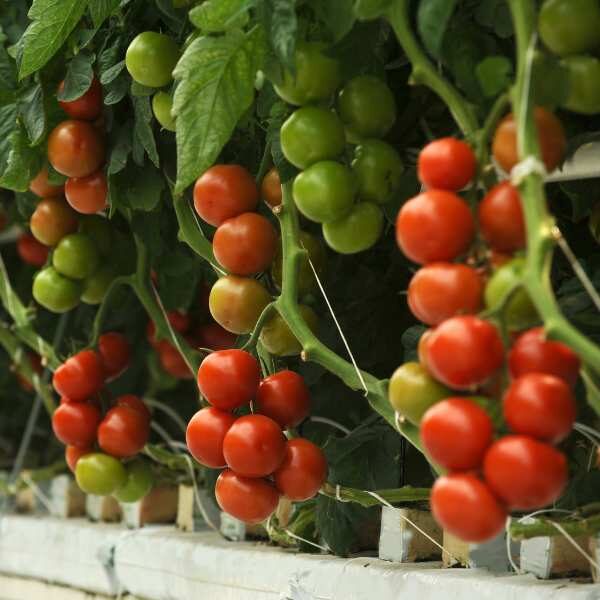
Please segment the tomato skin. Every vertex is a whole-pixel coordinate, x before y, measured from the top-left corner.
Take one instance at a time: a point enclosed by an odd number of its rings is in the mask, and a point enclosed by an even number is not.
[[[567,69],[569,82],[569,91],[566,100],[562,103],[562,107],[573,112],[586,115],[593,115],[600,112],[600,85],[599,81],[600,73],[600,60],[591,56],[571,56],[564,59],[560,64]]]
[[[96,270],[100,262],[100,258],[96,248],[91,239],[84,234],[79,233],[75,233],[66,236],[60,241],[53,252],[52,263],[55,269],[63,275],[72,279],[85,279],[93,274]]]
[[[139,453],[148,441],[150,430],[149,423],[145,415],[138,411],[127,406],[116,406],[107,412],[98,429],[98,442],[101,449],[108,454],[120,458],[125,458],[133,456]]]
[[[116,489],[113,495],[119,502],[130,503],[137,502],[147,495],[151,490],[154,484],[154,475],[150,464],[146,461],[139,458],[126,464],[126,472],[127,478],[124,484]]]
[[[282,429],[286,429],[298,426],[309,414],[311,401],[310,393],[302,376],[290,370],[283,370],[265,378],[260,382],[256,396],[256,407],[258,411],[275,421]]]
[[[112,266],[104,264],[99,267],[93,274],[84,280],[84,286],[81,295],[81,301],[87,304],[93,305],[100,304],[104,298],[110,286],[117,276]]]
[[[104,383],[104,371],[100,356],[94,350],[83,350],[72,356],[59,366],[54,373],[52,383],[57,393],[68,398],[74,402],[80,402],[85,400],[100,391]]]
[[[224,411],[229,411],[247,404],[255,397],[260,381],[260,367],[258,361],[246,351],[237,349],[216,351],[207,356],[202,362],[198,370],[197,379],[198,387],[201,393],[212,406]]]
[[[474,152],[466,142],[450,137],[445,137],[430,142],[420,152],[418,160],[418,178],[428,188],[434,188],[456,192],[467,186],[472,180],[475,175],[477,165]]]
[[[302,347],[281,315],[277,313],[265,323],[261,331],[259,339],[267,351],[276,356],[294,356],[301,353]],[[299,312],[309,327],[314,333],[318,328],[319,319],[313,309],[306,305],[299,305]]]
[[[563,454],[548,444],[537,441],[530,437],[521,435],[508,435],[495,442],[487,452],[484,462],[484,472],[485,480],[496,496],[502,500],[511,510],[532,510],[545,507],[558,499],[567,482],[568,471],[566,458]]]
[[[508,181],[505,181],[493,187],[486,195],[478,207],[478,215],[481,232],[485,240],[494,250],[505,253],[511,253],[526,247],[526,229],[519,190]]]
[[[270,475],[282,464],[286,449],[286,441],[279,424],[264,415],[252,414],[245,416],[239,417],[226,433],[223,442],[223,454],[228,466],[238,475],[257,478]]]
[[[427,343],[427,368],[436,379],[454,389],[468,389],[483,383],[502,366],[504,358],[504,350],[501,338],[496,328],[490,323],[474,316],[458,316],[446,320],[433,331]]]
[[[128,368],[130,360],[130,346],[126,337],[118,332],[108,332],[100,336],[98,342],[98,351],[101,358],[107,382],[114,379],[124,372]]]
[[[217,227],[227,220],[255,209],[258,203],[259,195],[258,189],[252,176],[245,168],[239,165],[229,165],[219,164],[212,167],[199,177],[194,186],[194,204],[197,214],[205,221],[211,225]]]
[[[158,88],[168,85],[172,80],[172,72],[180,56],[180,50],[174,39],[166,35],[151,31],[147,31],[139,34],[130,44],[127,50],[125,60],[127,69],[134,81],[145,86]]]
[[[534,107],[534,117],[538,133],[538,138],[541,151],[541,156],[548,172],[553,171],[561,162],[566,150],[566,137],[561,121],[551,112],[541,107]],[[495,132],[492,144],[492,152],[496,161],[505,172],[509,173],[519,161],[517,146],[517,132],[513,114],[511,113],[501,120]]]
[[[267,270],[274,258],[278,242],[277,232],[269,220],[257,213],[247,212],[227,220],[218,227],[213,238],[213,250],[216,258],[220,265],[230,272],[237,275],[251,275]]]
[[[219,350],[234,349],[237,341],[237,335],[230,332],[217,323],[209,323],[199,327],[196,332],[199,347],[209,349],[214,351]]]
[[[165,129],[172,132],[176,132],[176,126],[175,119],[172,114],[173,99],[169,93],[160,91],[155,94],[152,101],[153,112],[160,125]]]
[[[97,78],[93,77],[91,84],[87,91],[77,99],[70,101],[63,101],[59,100],[59,104],[71,119],[76,119],[88,121],[94,121],[101,115],[103,102],[102,93],[102,86]],[[58,95],[64,90],[64,81],[62,81],[58,88]]]
[[[63,199],[44,199],[39,202],[30,220],[30,228],[33,235],[39,242],[47,246],[54,246],[65,236],[77,230],[78,222],[76,214]]]
[[[293,501],[305,501],[317,495],[327,476],[328,466],[324,453],[318,446],[303,438],[296,438],[287,441],[283,461],[274,474],[275,485],[281,494]]]
[[[105,145],[100,133],[89,123],[85,121],[68,120],[57,125],[48,138],[48,159],[55,170],[64,175],[77,178],[89,176],[98,170],[104,162],[105,156]]]
[[[102,453],[92,453],[80,458],[77,464],[75,475],[77,483],[81,490],[88,494],[101,495],[109,495],[113,493],[127,482],[127,473],[125,468],[122,463],[115,458]]]
[[[382,233],[384,224],[384,216],[378,205],[370,202],[359,202],[353,206],[349,213],[338,220],[324,223],[322,227],[323,235],[328,245],[335,251],[342,254],[354,254],[367,250],[376,244]]]
[[[33,180],[31,182],[29,188],[32,193],[41,198],[53,198],[62,196],[64,189],[64,185],[53,185],[48,182],[48,171],[47,167],[43,167]]]
[[[139,413],[150,423],[151,419],[151,413],[148,407],[141,398],[132,394],[126,394],[120,396],[115,400],[114,405],[117,406],[124,406],[136,411]]]
[[[78,461],[81,457],[91,453],[93,450],[90,448],[79,448],[75,446],[67,446],[65,449],[65,459],[69,468],[71,472],[75,473],[76,467]]]
[[[482,305],[483,283],[480,276],[475,269],[462,264],[446,263],[431,263],[417,271],[411,280],[408,290],[408,304],[412,313],[420,320],[429,325],[437,325],[448,318],[461,314],[473,314],[478,313]]]
[[[226,434],[237,419],[234,415],[211,406],[200,410],[192,417],[187,426],[186,439],[187,446],[194,459],[204,466],[211,468],[223,468],[227,466],[223,453],[223,442]]]
[[[423,369],[427,370],[427,347],[430,340],[433,329],[428,329],[420,336],[417,349],[419,363],[423,368]]]
[[[455,473],[439,477],[432,487],[430,501],[433,516],[442,528],[465,542],[479,543],[487,541],[495,537],[504,529],[507,516],[506,511],[497,500],[488,486],[471,473]]]
[[[35,275],[33,282],[32,294],[36,302],[48,310],[57,313],[63,313],[69,311],[78,305],[82,290],[81,283],[67,278],[58,273],[54,268],[49,266],[43,269]]]
[[[454,193],[442,190],[428,190],[409,200],[399,211],[396,222],[396,239],[399,247],[410,260],[422,264],[441,261],[450,261],[466,251],[472,241],[475,231],[473,217],[466,203]]]
[[[47,262],[49,251],[47,247],[39,242],[30,233],[22,233],[17,240],[17,251],[22,261],[32,266],[41,267]]]
[[[261,196],[269,206],[273,208],[282,204],[282,192],[280,176],[276,168],[272,167],[265,176],[261,184]]]
[[[266,520],[276,510],[279,500],[279,494],[275,487],[267,480],[243,477],[226,468],[218,477],[215,487],[215,494],[219,507],[225,512],[236,518],[249,524],[257,524]]]
[[[65,185],[65,196],[70,206],[79,213],[84,214],[93,214],[105,209],[107,205],[108,189],[106,178],[102,170],[85,177],[68,179]]]
[[[178,379],[193,379],[193,374],[183,356],[175,346],[166,340],[162,340],[157,343],[156,348],[158,352],[161,365],[166,372]]]
[[[84,450],[92,446],[96,439],[96,434],[101,418],[100,412],[97,407],[90,404],[79,402],[67,402],[57,407],[52,417],[52,427],[55,435],[59,441],[66,445],[73,446]]]

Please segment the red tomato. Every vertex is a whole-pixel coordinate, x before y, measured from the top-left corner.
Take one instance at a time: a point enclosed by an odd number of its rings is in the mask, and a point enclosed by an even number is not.
[[[494,270],[499,268],[508,262],[510,262],[514,257],[510,254],[505,254],[491,249],[488,260],[490,267]]]
[[[64,185],[55,185],[48,183],[48,171],[47,167],[43,167],[37,175],[31,182],[29,188],[31,192],[41,198],[53,198],[62,196],[64,189]]]
[[[429,188],[434,188],[452,191],[457,191],[465,187],[474,177],[477,165],[474,152],[466,142],[450,137],[446,137],[429,142],[419,154],[418,163],[418,176],[421,182]]]
[[[115,406],[124,406],[135,410],[144,416],[149,423],[151,420],[151,413],[148,407],[141,398],[132,394],[125,394],[127,395],[122,395],[117,398],[114,403]]]
[[[78,459],[87,454],[89,454],[94,451],[91,447],[82,449],[74,446],[67,446],[65,450],[65,459],[69,468],[74,474]]]
[[[243,167],[239,165],[215,165],[206,171],[196,182],[194,189],[194,205],[197,213],[206,222],[216,227],[220,225],[226,220],[255,209],[258,203],[259,193],[255,182],[250,173]]]
[[[199,347],[209,349],[213,351],[231,349],[235,347],[237,339],[237,335],[226,330],[217,323],[209,323],[199,327],[196,332],[197,336],[197,340]]]
[[[17,251],[21,259],[26,263],[37,267],[41,267],[46,263],[49,252],[48,247],[40,243],[29,233],[22,233],[17,240]]]
[[[105,209],[107,205],[108,191],[107,181],[105,175],[102,171],[98,171],[86,177],[72,178],[68,179],[65,185],[65,194],[67,201],[72,208],[78,212],[84,214],[93,214]]]
[[[103,101],[102,94],[102,88],[98,79],[94,77],[88,90],[83,95],[76,99],[71,101],[58,101],[61,108],[73,119],[78,119],[92,121],[98,118],[101,114]],[[58,92],[60,94],[64,88],[64,81],[59,85]]]
[[[411,280],[408,290],[408,304],[413,314],[420,320],[429,325],[436,325],[450,317],[462,314],[473,314],[479,312],[482,306],[483,286],[482,279],[475,269],[462,264],[446,263],[433,263],[418,270]]]
[[[169,322],[173,330],[182,334],[187,332],[190,326],[190,317],[186,314],[179,311],[168,311],[166,314]],[[156,329],[155,324],[149,320],[146,331],[148,340],[152,346],[156,346],[158,342],[156,338]]]
[[[468,389],[483,383],[498,369],[502,366],[504,355],[503,343],[497,330],[491,323],[474,316],[460,316],[448,319],[439,325],[432,333],[427,343],[427,368],[434,377],[444,384],[456,389]]]
[[[427,369],[427,347],[434,329],[428,329],[420,336],[417,349],[419,362],[423,368]]]
[[[218,477],[215,487],[215,495],[220,508],[225,512],[236,518],[249,524],[256,524],[266,520],[276,510],[279,500],[279,494],[271,483],[263,479],[248,478],[237,475],[233,471],[226,469]]]
[[[229,411],[247,404],[255,397],[260,381],[260,367],[258,362],[250,353],[237,349],[215,351],[202,361],[197,374],[197,381],[200,392],[210,404],[222,410]]]
[[[261,381],[256,396],[256,407],[259,412],[269,417],[279,424],[281,428],[286,429],[299,425],[309,414],[311,400],[309,391],[302,376],[290,370],[283,370],[267,377]]]
[[[221,266],[231,273],[239,275],[252,275],[264,271],[271,265],[277,249],[278,239],[277,232],[269,220],[257,213],[247,212],[223,222],[217,229],[213,238],[213,249],[215,257]]]
[[[281,464],[285,455],[286,441],[279,424],[264,415],[252,414],[238,418],[226,433],[223,444],[223,453],[228,466],[237,474],[247,477],[263,477],[272,474]]]
[[[100,336],[98,342],[98,350],[104,369],[107,381],[114,379],[124,372],[128,368],[130,360],[130,345],[125,336],[116,332],[109,332]]]
[[[514,380],[504,395],[503,402],[504,417],[510,428],[516,433],[531,436],[540,440],[556,444],[568,436],[572,429],[576,416],[576,406],[575,399],[568,385],[563,380],[551,375],[540,373],[528,373]]]
[[[78,226],[78,220],[76,214],[63,199],[53,198],[41,200],[38,204],[30,219],[30,228],[33,235],[38,241],[47,246],[54,246],[65,236],[77,230]]]
[[[442,528],[465,542],[479,543],[487,541],[495,537],[504,529],[507,516],[506,511],[494,496],[488,486],[471,473],[456,473],[439,477],[432,487],[430,501],[433,516]]]
[[[487,413],[474,402],[466,398],[453,397],[438,402],[426,411],[420,425],[420,435],[424,448],[433,461],[445,468],[451,470],[470,470],[475,469],[481,465],[486,451],[493,439],[493,424]]]
[[[491,189],[486,195],[478,207],[478,218],[482,235],[491,248],[500,252],[510,253],[524,248],[526,244],[526,228],[519,190],[508,181],[504,181]]]
[[[530,372],[538,372],[553,375],[562,379],[572,386],[576,383],[580,367],[580,361],[578,357],[567,345],[560,342],[546,339],[543,328],[537,327],[528,330],[519,337],[514,344],[509,354],[508,359],[511,376],[515,378]]]
[[[295,438],[286,443],[285,455],[282,463],[274,474],[275,485],[282,494],[292,501],[304,501],[314,497],[326,480],[328,468],[327,461],[324,454],[320,448],[308,440],[300,438]]]
[[[85,449],[89,448],[96,440],[96,435],[101,416],[99,409],[95,406],[87,403],[79,402],[66,402],[60,404],[53,414],[52,419],[52,425],[54,433],[59,441],[66,445],[74,446],[78,448]]]
[[[56,370],[53,376],[53,385],[55,389],[60,395],[68,397],[72,401],[78,402],[86,399],[100,391],[104,383],[104,372],[100,356],[94,350],[83,350],[69,358],[61,365]]]
[[[186,440],[189,451],[196,460],[203,465],[210,468],[222,468],[227,466],[223,453],[223,442],[225,436],[238,417],[213,407],[208,407],[200,410],[192,417],[188,424],[186,434]]]
[[[495,442],[487,452],[484,462],[484,473],[486,481],[496,496],[502,500],[510,509],[521,510],[531,510],[545,507],[558,499],[567,482],[568,470],[565,456],[550,445],[538,441],[530,437],[521,435],[508,435]]]
[[[158,352],[161,365],[165,371],[174,377],[180,379],[193,379],[193,374],[184,358],[176,347],[166,340],[158,341],[156,348]]]
[[[108,454],[120,458],[130,457],[139,453],[148,441],[150,430],[149,422],[144,414],[127,406],[116,406],[107,412],[98,429],[98,442],[101,449]]]
[[[475,229],[472,215],[466,203],[458,196],[452,192],[440,190],[429,190],[413,198],[404,204],[397,216],[396,225],[396,238],[398,246],[410,260],[423,264],[440,261],[451,261],[467,250],[473,238]]]
[[[103,139],[93,125],[84,121],[68,120],[59,124],[51,133],[48,139],[48,158],[55,170],[68,177],[86,177],[97,171],[103,164],[105,157],[105,148]]]
[[[282,191],[280,178],[277,169],[274,167],[268,171],[263,180],[261,186],[261,193],[262,197],[271,207],[280,206],[282,203]]]

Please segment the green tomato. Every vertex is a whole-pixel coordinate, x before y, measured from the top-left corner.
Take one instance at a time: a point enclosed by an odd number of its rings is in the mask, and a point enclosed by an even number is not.
[[[334,161],[321,161],[308,168],[296,177],[293,184],[293,197],[298,210],[310,220],[322,223],[340,219],[351,210],[357,190],[357,183],[353,172],[346,166]]]
[[[586,52],[595,48],[600,45],[600,5],[597,0],[545,0],[539,12],[538,21],[538,31],[543,42],[552,52],[560,56],[566,56]]]
[[[154,477],[152,469],[149,463],[142,459],[138,458],[126,464],[126,471],[127,477],[126,482],[112,494],[119,502],[130,503],[137,502],[146,496],[152,489],[154,482]]]
[[[373,246],[379,238],[383,229],[384,218],[381,209],[375,204],[368,202],[361,202],[353,206],[350,212],[339,220],[323,223],[323,234],[326,242],[335,251],[342,254],[352,254],[364,251]]]
[[[388,86],[379,78],[369,75],[361,75],[349,81],[341,91],[338,100],[338,112],[350,135],[355,139],[376,138],[386,136],[396,120],[396,106],[393,94]]]
[[[172,132],[176,131],[175,120],[171,113],[173,104],[173,100],[170,94],[160,91],[154,95],[152,102],[152,106],[155,117],[161,126],[165,129]]]
[[[399,154],[392,146],[383,141],[374,139],[365,141],[355,148],[355,157],[352,163],[352,168],[356,175],[358,183],[358,192],[361,200],[382,204],[388,202],[399,190],[401,178],[404,167]]]
[[[127,50],[125,60],[127,69],[134,81],[144,86],[157,88],[168,85],[172,80],[172,73],[180,56],[180,50],[173,38],[163,34],[151,31],[146,31],[138,35],[130,44]]]
[[[88,236],[93,242],[101,256],[109,256],[113,248],[113,229],[108,219],[98,215],[82,215],[80,218],[79,232]]]
[[[295,57],[295,74],[285,69],[282,83],[274,85],[277,94],[285,101],[291,104],[300,106],[310,103],[328,100],[334,93],[341,83],[341,73],[339,61],[322,53],[326,48],[325,44],[314,42],[299,42],[296,48]]]
[[[34,299],[42,306],[52,312],[59,313],[63,313],[72,309],[79,304],[82,287],[81,283],[63,276],[53,267],[49,266],[37,273],[33,281],[33,287],[32,291]]]
[[[334,159],[344,152],[345,146],[345,136],[343,124],[334,112],[325,108],[314,106],[306,106],[295,111],[284,123],[280,132],[282,152],[288,161],[300,169],[304,169],[319,161]]]
[[[546,107],[553,109],[561,105],[567,100],[569,92],[569,72],[565,65],[561,64],[560,60],[545,52],[535,51],[532,66],[531,87],[535,105]]]
[[[64,237],[59,243],[53,253],[52,259],[52,263],[55,269],[61,274],[74,279],[84,279],[90,276],[98,267],[100,259],[97,249],[92,240],[86,234],[76,233]]]
[[[260,340],[266,350],[271,354],[277,356],[293,356],[301,353],[302,347],[291,331],[286,323],[279,313],[277,313],[269,319],[261,331],[260,336]],[[299,305],[299,311],[309,328],[315,333],[318,326],[318,318],[313,309],[305,305]]]
[[[80,300],[87,304],[94,305],[100,304],[103,300],[111,284],[117,276],[117,274],[111,265],[101,265],[94,273],[84,280],[83,285],[83,289]]]
[[[516,258],[499,267],[488,281],[484,291],[485,304],[488,309],[495,309],[505,301],[506,295],[521,281],[526,261],[522,258]],[[504,310],[504,317],[507,327],[511,330],[519,330],[531,325],[538,319],[537,312],[528,294],[523,288],[519,288],[512,296]]]
[[[571,56],[562,60],[562,64],[567,68],[569,77],[568,96],[562,106],[572,112],[589,115],[600,113],[600,60],[590,56]]]
[[[75,474],[77,483],[81,490],[86,493],[103,496],[112,494],[126,483],[127,479],[127,473],[122,463],[114,457],[101,453],[93,453],[82,456],[77,462]]]
[[[424,414],[431,406],[444,399],[453,395],[450,389],[436,381],[426,370],[422,365],[416,362],[407,362],[396,369],[389,382],[388,399],[394,410],[404,417],[413,424],[418,426]]]

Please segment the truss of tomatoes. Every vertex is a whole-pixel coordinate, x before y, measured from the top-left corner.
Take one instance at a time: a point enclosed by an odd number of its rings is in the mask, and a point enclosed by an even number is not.
[[[285,439],[284,430],[296,426],[307,417],[310,407],[310,394],[301,376],[289,370],[280,371],[261,380],[259,362],[249,353],[239,348],[214,352],[205,358],[199,367],[197,378],[199,390],[210,405],[198,411],[189,422],[186,435],[187,445],[192,456],[205,467],[224,469],[217,479],[215,491],[217,502],[223,511],[247,523],[259,523],[267,519],[276,509],[281,495],[293,501],[304,501],[315,496],[326,479],[327,463],[322,450],[311,442],[302,438]],[[241,417],[231,411],[247,407],[251,402],[256,412]]]

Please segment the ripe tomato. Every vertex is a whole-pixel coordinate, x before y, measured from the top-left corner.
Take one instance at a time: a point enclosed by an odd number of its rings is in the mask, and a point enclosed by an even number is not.
[[[92,453],[81,457],[77,463],[76,472],[75,472],[77,484],[84,493],[98,495],[108,495],[112,494],[126,483],[127,479],[127,473],[125,468],[119,460],[105,454],[99,453]]]
[[[287,441],[283,461],[273,475],[276,486],[280,493],[293,501],[304,501],[316,496],[327,477],[328,465],[324,454],[320,448],[306,439],[298,438]]]
[[[108,189],[106,178],[102,170],[85,177],[68,179],[65,185],[65,194],[67,201],[72,208],[78,212],[84,214],[93,214],[105,209],[107,205]]]
[[[200,348],[206,348],[214,351],[219,350],[223,350],[235,348],[237,339],[237,335],[226,330],[217,323],[209,323],[199,327],[196,331],[197,337],[197,342]]]
[[[92,448],[78,448],[74,446],[67,446],[65,449],[65,459],[69,468],[71,472],[75,473],[77,463],[80,458],[92,452]]]
[[[554,444],[558,443],[568,436],[572,429],[576,416],[576,408],[575,399],[567,383],[555,376],[541,373],[528,373],[514,380],[504,395],[503,401],[504,417],[510,428],[516,433],[530,436]]]
[[[439,261],[451,261],[467,250],[473,238],[475,229],[472,215],[466,203],[454,193],[442,190],[429,190],[407,201],[399,212],[396,221],[396,239],[399,247],[409,259],[422,264]]]
[[[478,217],[482,235],[491,248],[500,252],[510,253],[524,248],[526,244],[526,229],[519,191],[508,180],[493,187],[486,195],[478,207]]]
[[[426,187],[452,191],[456,192],[467,186],[472,181],[477,167],[475,154],[469,145],[465,142],[452,137],[446,137],[429,142],[421,151],[418,160],[418,176],[420,180]]]
[[[465,542],[481,543],[496,537],[505,527],[507,515],[506,511],[494,496],[489,487],[474,475],[469,473],[456,473],[439,477],[432,487],[430,501],[433,516],[442,528]]]
[[[215,257],[221,266],[232,273],[238,275],[252,275],[266,270],[271,264],[275,255],[278,242],[277,232],[269,220],[256,213],[248,212],[227,220],[218,227],[213,238],[213,249]]]
[[[493,439],[493,424],[487,413],[476,403],[466,398],[456,397],[451,397],[437,403],[426,411],[420,425],[420,437],[427,454],[437,463],[448,470],[470,470],[475,469],[481,465],[486,451]]]
[[[30,228],[33,235],[38,241],[47,246],[55,246],[64,236],[77,230],[78,222],[76,214],[63,199],[44,199],[39,202],[30,219]]]
[[[49,161],[56,171],[68,177],[86,177],[97,171],[104,164],[105,154],[104,142],[100,134],[93,125],[84,121],[68,120],[59,124],[51,133],[48,139],[48,157]]]
[[[247,477],[263,477],[272,474],[281,464],[285,454],[285,447],[286,441],[280,426],[273,420],[263,415],[253,414],[238,418],[225,435],[223,443],[223,453],[228,466],[237,474]]]
[[[47,262],[49,251],[47,247],[39,242],[29,233],[22,233],[17,240],[17,251],[22,261],[30,265],[38,267],[41,267]]]
[[[98,428],[98,442],[101,449],[108,454],[120,458],[125,458],[133,456],[139,453],[148,441],[150,430],[149,422],[144,414],[127,406],[116,406],[108,411]]]
[[[580,55],[582,56],[570,56],[565,58],[561,61],[561,65],[566,68],[568,79],[568,95],[566,99],[562,104],[562,107],[573,112],[586,115],[594,115],[600,112],[600,85],[599,81],[600,75],[600,60],[592,56]]]
[[[101,85],[98,79],[94,77],[89,88],[83,95],[76,99],[71,101],[59,101],[59,104],[71,119],[79,119],[87,121],[94,121],[101,115],[103,102]],[[64,88],[64,80],[59,84],[58,93],[60,95]]]
[[[383,212],[378,205],[370,202],[359,202],[353,206],[348,214],[335,221],[323,223],[322,227],[323,235],[328,245],[337,252],[343,254],[355,254],[373,247],[380,237],[383,230],[384,222]]]
[[[186,437],[187,447],[194,458],[203,465],[210,468],[225,468],[227,464],[223,454],[223,441],[226,434],[237,419],[234,415],[211,406],[200,410],[192,417],[187,426]]]
[[[67,402],[57,407],[52,416],[52,427],[55,435],[59,441],[66,445],[74,446],[81,449],[88,449],[96,440],[96,434],[101,418],[100,410],[93,405],[81,402]]]
[[[172,114],[173,99],[169,93],[161,91],[155,94],[152,101],[153,112],[160,125],[165,129],[172,132],[176,132],[176,124],[175,119]]]
[[[535,107],[534,112],[534,117],[538,132],[538,137],[542,159],[548,172],[553,171],[561,162],[566,150],[566,142],[565,133],[561,122],[553,113],[541,107]],[[495,132],[492,145],[492,150],[494,158],[504,171],[509,173],[519,161],[517,146],[517,135],[516,126],[512,112],[500,122]]]
[[[82,287],[80,282],[72,280],[60,274],[52,267],[46,267],[36,274],[33,281],[32,294],[36,302],[48,310],[57,313],[64,313],[74,308],[79,302],[82,291]]]
[[[433,329],[427,329],[421,336],[419,339],[417,350],[419,362],[423,369],[427,370],[427,345],[430,340]]]
[[[127,69],[134,81],[144,86],[157,88],[167,86],[172,80],[172,73],[180,57],[180,50],[174,39],[166,35],[151,31],[147,31],[139,34],[130,44],[127,50],[125,60]]]
[[[282,203],[282,194],[281,181],[277,169],[273,166],[267,173],[263,179],[261,186],[261,197],[272,207],[280,206]]]
[[[429,325],[436,325],[450,317],[462,314],[473,314],[479,312],[482,306],[483,284],[482,279],[475,269],[462,264],[444,263],[432,263],[418,270],[411,280],[408,290],[408,304],[413,314],[420,320]]]
[[[100,257],[92,240],[87,235],[79,233],[74,233],[64,237],[58,244],[53,252],[52,261],[54,268],[63,275],[72,279],[84,279],[92,275],[96,270],[100,261]]]
[[[219,507],[225,512],[236,518],[249,524],[256,524],[266,520],[276,510],[279,500],[279,494],[274,486],[268,480],[243,477],[226,468],[218,477],[215,487],[215,494]]]
[[[214,351],[203,360],[198,370],[197,379],[199,390],[209,403],[220,410],[229,411],[247,404],[255,397],[260,381],[260,367],[258,362],[252,355],[245,351],[237,349]]]
[[[243,167],[239,165],[226,165],[220,164],[209,168],[196,182],[194,188],[194,202],[195,210],[202,219],[211,225],[218,227],[226,220],[256,209],[259,197],[258,188],[251,174]]]
[[[32,193],[41,198],[53,198],[62,196],[64,189],[64,185],[53,185],[48,182],[48,171],[47,167],[43,167],[33,180],[31,182],[29,188]]]
[[[260,382],[256,396],[256,407],[258,411],[278,423],[281,428],[286,429],[299,425],[309,414],[311,401],[309,389],[306,385],[302,376],[290,370],[283,370],[267,377]]]
[[[474,316],[457,316],[449,319],[440,324],[432,333],[427,343],[427,367],[434,377],[446,385],[456,389],[468,389],[483,383],[498,369],[502,366],[504,355],[503,344],[497,329],[490,323]]]
[[[148,407],[141,398],[132,394],[125,394],[117,398],[114,403],[115,406],[124,406],[136,411],[139,413],[150,423],[151,419],[151,413]]]
[[[57,368],[53,376],[53,385],[58,394],[65,396],[74,402],[80,402],[90,397],[100,391],[104,383],[104,372],[101,358],[94,350],[83,350],[72,356]]]
[[[508,435],[495,442],[487,452],[484,462],[484,473],[486,481],[496,496],[502,500],[510,509],[521,510],[532,510],[545,507],[558,499],[567,482],[568,471],[566,458],[563,454],[548,444],[537,441],[531,437],[520,435]]]
[[[157,343],[156,348],[158,352],[161,365],[166,372],[172,376],[179,379],[193,379],[193,374],[183,356],[175,346],[166,340],[162,340]]]
[[[115,491],[113,495],[119,502],[132,503],[137,502],[146,496],[151,490],[154,484],[154,476],[151,465],[146,461],[140,458],[137,458],[126,464],[126,473],[127,477],[126,482]]]
[[[107,382],[114,379],[124,372],[129,365],[130,359],[130,346],[126,337],[118,332],[109,332],[100,336],[98,342],[98,350],[103,366]]]
[[[515,378],[531,372],[538,372],[553,375],[562,379],[572,386],[576,383],[580,367],[580,359],[567,345],[560,342],[546,339],[543,328],[538,327],[530,329],[517,338],[509,354],[508,359],[511,376]]]
[[[281,315],[277,313],[267,321],[261,331],[259,338],[265,349],[271,354],[278,356],[293,356],[301,353],[302,347]],[[318,328],[318,317],[311,307],[304,305],[299,305],[299,311],[305,322],[314,333]]]

